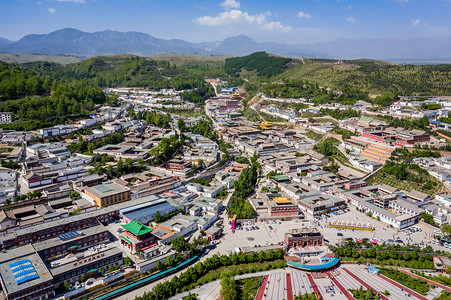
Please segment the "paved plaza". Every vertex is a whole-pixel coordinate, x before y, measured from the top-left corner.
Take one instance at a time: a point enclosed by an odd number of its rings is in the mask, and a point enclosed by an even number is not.
[[[438,245],[427,244],[427,241],[432,239],[433,230],[431,226],[422,222],[416,225],[422,229],[422,231],[416,232],[408,236],[390,227],[385,223],[374,219],[364,214],[357,211],[352,205],[349,212],[339,215],[332,215],[328,218],[324,218],[320,220],[315,219],[311,216],[307,215],[305,220],[297,220],[283,221],[279,224],[260,222],[254,223],[260,228],[255,230],[246,231],[245,228],[251,226],[244,226],[243,230],[237,230],[233,234],[227,222],[227,218],[225,218],[224,234],[216,248],[207,255],[209,257],[216,253],[225,254],[230,254],[238,247],[254,246],[258,245],[263,246],[283,242],[285,234],[288,230],[305,226],[311,228],[315,227],[319,229],[330,244],[337,244],[347,238],[355,238],[360,239],[364,238],[373,239],[400,239],[407,243],[425,246],[430,245],[436,250],[450,250]],[[344,229],[330,228],[327,224],[332,220],[355,221],[369,223],[375,226],[375,231],[348,230]],[[341,234],[342,236],[336,235]]]
[[[410,299],[431,300],[441,292],[440,288],[433,289],[430,295],[424,297],[420,295],[417,296],[407,288],[401,285],[392,283],[382,276],[369,273],[367,269],[364,265],[355,265],[345,264],[332,271],[323,273],[311,273],[290,268],[282,269],[251,274],[240,275],[235,277],[237,279],[247,278],[257,276],[262,276],[266,277],[261,286],[256,298],[258,300],[292,300],[293,296],[306,294],[314,292],[315,286],[324,299],[329,299],[344,300],[348,299],[347,295],[351,295],[348,289],[357,289],[361,287],[366,288],[357,278],[369,286],[374,290],[381,293],[387,290],[390,294],[384,299],[397,300]],[[218,280],[189,291],[196,294],[199,300],[215,300],[220,298],[220,281]],[[184,292],[169,299],[174,300],[180,300],[189,293]],[[311,284],[309,277],[312,278],[314,285]]]

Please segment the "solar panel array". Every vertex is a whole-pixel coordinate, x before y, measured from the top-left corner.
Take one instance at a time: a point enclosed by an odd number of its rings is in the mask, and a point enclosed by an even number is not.
[[[19,285],[23,283],[34,279],[39,278],[39,276],[31,263],[32,262],[28,259],[24,259],[26,260],[19,261],[15,263],[10,264],[9,267],[15,279],[17,284]]]
[[[59,239],[64,240],[70,239],[75,237],[76,236],[80,234],[76,231],[72,231],[74,232],[71,232],[58,236]]]

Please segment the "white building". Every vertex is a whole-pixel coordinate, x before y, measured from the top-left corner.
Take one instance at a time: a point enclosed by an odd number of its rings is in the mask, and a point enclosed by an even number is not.
[[[9,112],[1,112],[0,115],[0,123],[10,123],[11,121],[11,113]]]

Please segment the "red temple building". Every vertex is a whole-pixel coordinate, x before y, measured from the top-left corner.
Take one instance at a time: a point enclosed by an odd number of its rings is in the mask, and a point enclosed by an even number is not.
[[[155,237],[152,233],[153,229],[150,228],[137,221],[132,221],[129,223],[121,226],[126,230],[121,233],[119,237],[122,245],[128,247],[131,251],[135,251],[138,249],[142,249],[151,245],[155,243]]]

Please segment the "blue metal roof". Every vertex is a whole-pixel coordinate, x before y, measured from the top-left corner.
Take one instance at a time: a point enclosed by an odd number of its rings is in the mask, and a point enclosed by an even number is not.
[[[58,236],[59,239],[64,240],[75,237],[75,236],[79,235],[79,233],[75,231],[71,232],[68,233]]]
[[[143,218],[146,218],[155,215],[156,211],[159,211],[161,215],[164,215],[171,211],[175,210],[175,207],[167,202],[163,202],[163,203],[158,204],[141,208],[133,211],[125,212],[123,214],[127,219],[132,220],[138,220],[138,221]]]
[[[31,262],[29,259],[24,259],[26,260],[19,261],[15,263],[10,264],[9,267],[18,285],[25,282],[38,278],[39,278],[39,276],[36,271]]]
[[[339,259],[334,257],[329,262],[322,264],[317,265],[313,265],[301,264],[297,262],[291,261],[288,262],[287,265],[298,269],[307,270],[321,270],[330,268],[334,266],[339,263]]]

